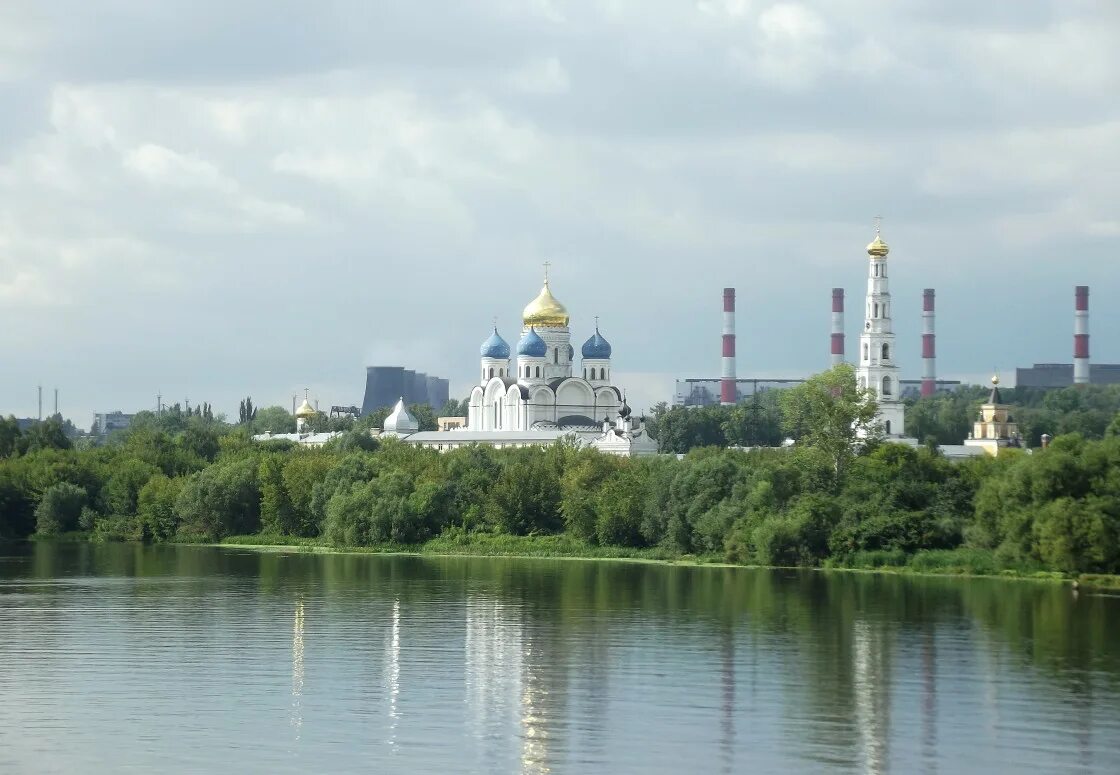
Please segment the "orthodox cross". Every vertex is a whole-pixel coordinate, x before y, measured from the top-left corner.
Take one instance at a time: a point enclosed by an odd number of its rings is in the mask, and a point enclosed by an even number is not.
[[[545,261],[543,265],[544,267],[544,279],[546,285],[549,281],[549,271],[551,264],[549,261]]]
[[[876,235],[879,236],[880,234],[881,223],[882,217],[878,215],[874,217]]]

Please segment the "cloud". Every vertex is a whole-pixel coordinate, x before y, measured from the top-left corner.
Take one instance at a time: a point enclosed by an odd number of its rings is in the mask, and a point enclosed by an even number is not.
[[[861,295],[871,217],[885,215],[904,375],[918,369],[919,289],[938,287],[942,373],[978,374],[990,364],[1062,359],[1068,348],[1067,286],[1089,282],[1098,300],[1120,293],[1113,266],[1120,230],[1113,208],[1120,118],[1108,97],[1120,84],[1120,16],[1104,5],[1028,1],[1009,8],[950,0],[897,4],[852,0],[826,4],[733,0],[654,4],[632,0],[527,3],[502,0],[428,8],[326,0],[313,13],[297,2],[174,0],[145,6],[112,0],[100,4],[7,2],[0,12],[0,343],[11,366],[0,372],[0,396],[33,396],[26,386],[57,379],[75,410],[150,404],[156,389],[203,398],[228,412],[244,394],[284,397],[310,383],[345,394],[319,396],[324,403],[357,403],[370,359],[391,359],[465,383],[493,315],[508,334],[539,281],[541,261],[553,261],[555,291],[571,310],[577,341],[599,314],[617,353],[616,374],[631,375],[646,404],[671,393],[671,376],[710,376],[718,373],[719,289],[740,288],[740,373],[802,375],[825,365],[829,287]],[[1095,342],[1120,341],[1120,321],[1103,302],[1094,311]],[[1013,321],[994,299],[1010,296],[1036,313]],[[0,409],[27,413],[27,400]]]

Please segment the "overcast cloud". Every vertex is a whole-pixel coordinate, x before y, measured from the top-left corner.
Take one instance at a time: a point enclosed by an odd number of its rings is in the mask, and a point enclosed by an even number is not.
[[[35,415],[35,384],[61,388],[63,411],[85,427],[93,410],[134,410],[188,397],[235,415],[239,397],[282,404],[307,385],[323,404],[361,402],[366,365],[395,363],[452,378],[453,395],[467,393],[492,316],[508,339],[515,338],[521,309],[539,290],[542,261],[552,261],[555,294],[569,307],[577,346],[591,331],[595,314],[614,346],[616,375],[642,407],[670,397],[673,376],[718,376],[721,288],[739,288],[739,375],[799,376],[827,367],[830,287],[848,289],[848,352],[855,353],[873,215],[881,215],[891,254],[895,323],[905,378],[919,376],[920,289],[937,288],[939,376],[975,379],[992,368],[1071,359],[1073,285],[1091,285],[1092,360],[1120,363],[1120,98],[1120,3],[1093,1],[831,0],[827,2],[490,0],[465,3],[4,1],[0,18],[0,412]]]

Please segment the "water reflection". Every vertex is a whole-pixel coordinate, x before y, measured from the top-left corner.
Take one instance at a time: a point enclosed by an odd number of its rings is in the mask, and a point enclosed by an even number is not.
[[[291,688],[292,702],[291,724],[295,731],[295,741],[299,741],[303,721],[302,712],[302,700],[304,681],[304,621],[305,613],[303,599],[296,601],[293,619],[291,660],[292,664],[292,684]]]
[[[167,761],[182,761],[184,772],[264,767],[270,771],[352,770],[513,772],[688,771],[971,772],[1120,773],[1120,600],[1042,584],[524,560],[259,554],[198,548],[35,545],[0,550],[0,771],[27,771],[48,760],[57,771],[174,770]],[[290,726],[292,745],[277,745],[274,729]]]

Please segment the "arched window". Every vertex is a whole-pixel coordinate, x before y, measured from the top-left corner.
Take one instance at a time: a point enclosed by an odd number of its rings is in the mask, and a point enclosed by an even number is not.
[[[885,433],[888,435],[891,433],[891,424],[890,420],[886,420],[884,426]]]
[[[541,375],[541,370],[540,366],[536,366],[536,373],[535,375],[538,379]]]
[[[554,348],[554,364],[558,364],[559,362],[559,352],[558,348]]]
[[[530,365],[525,367],[525,372],[524,376],[527,378],[531,376],[531,369]]]
[[[594,367],[591,370],[591,377],[593,380],[596,379],[596,371]]]
[[[494,377],[494,369],[491,367],[489,370],[489,377],[492,378]]]
[[[867,344],[865,343],[862,348],[862,358],[865,363],[869,360],[869,349]]]
[[[882,346],[882,352],[881,356],[884,361],[889,360],[890,357],[889,344],[885,343]]]
[[[890,376],[884,376],[882,379],[882,396],[892,396],[892,382]]]
[[[873,306],[874,312],[873,317],[878,319],[879,315],[879,305],[880,304],[876,303]]]

